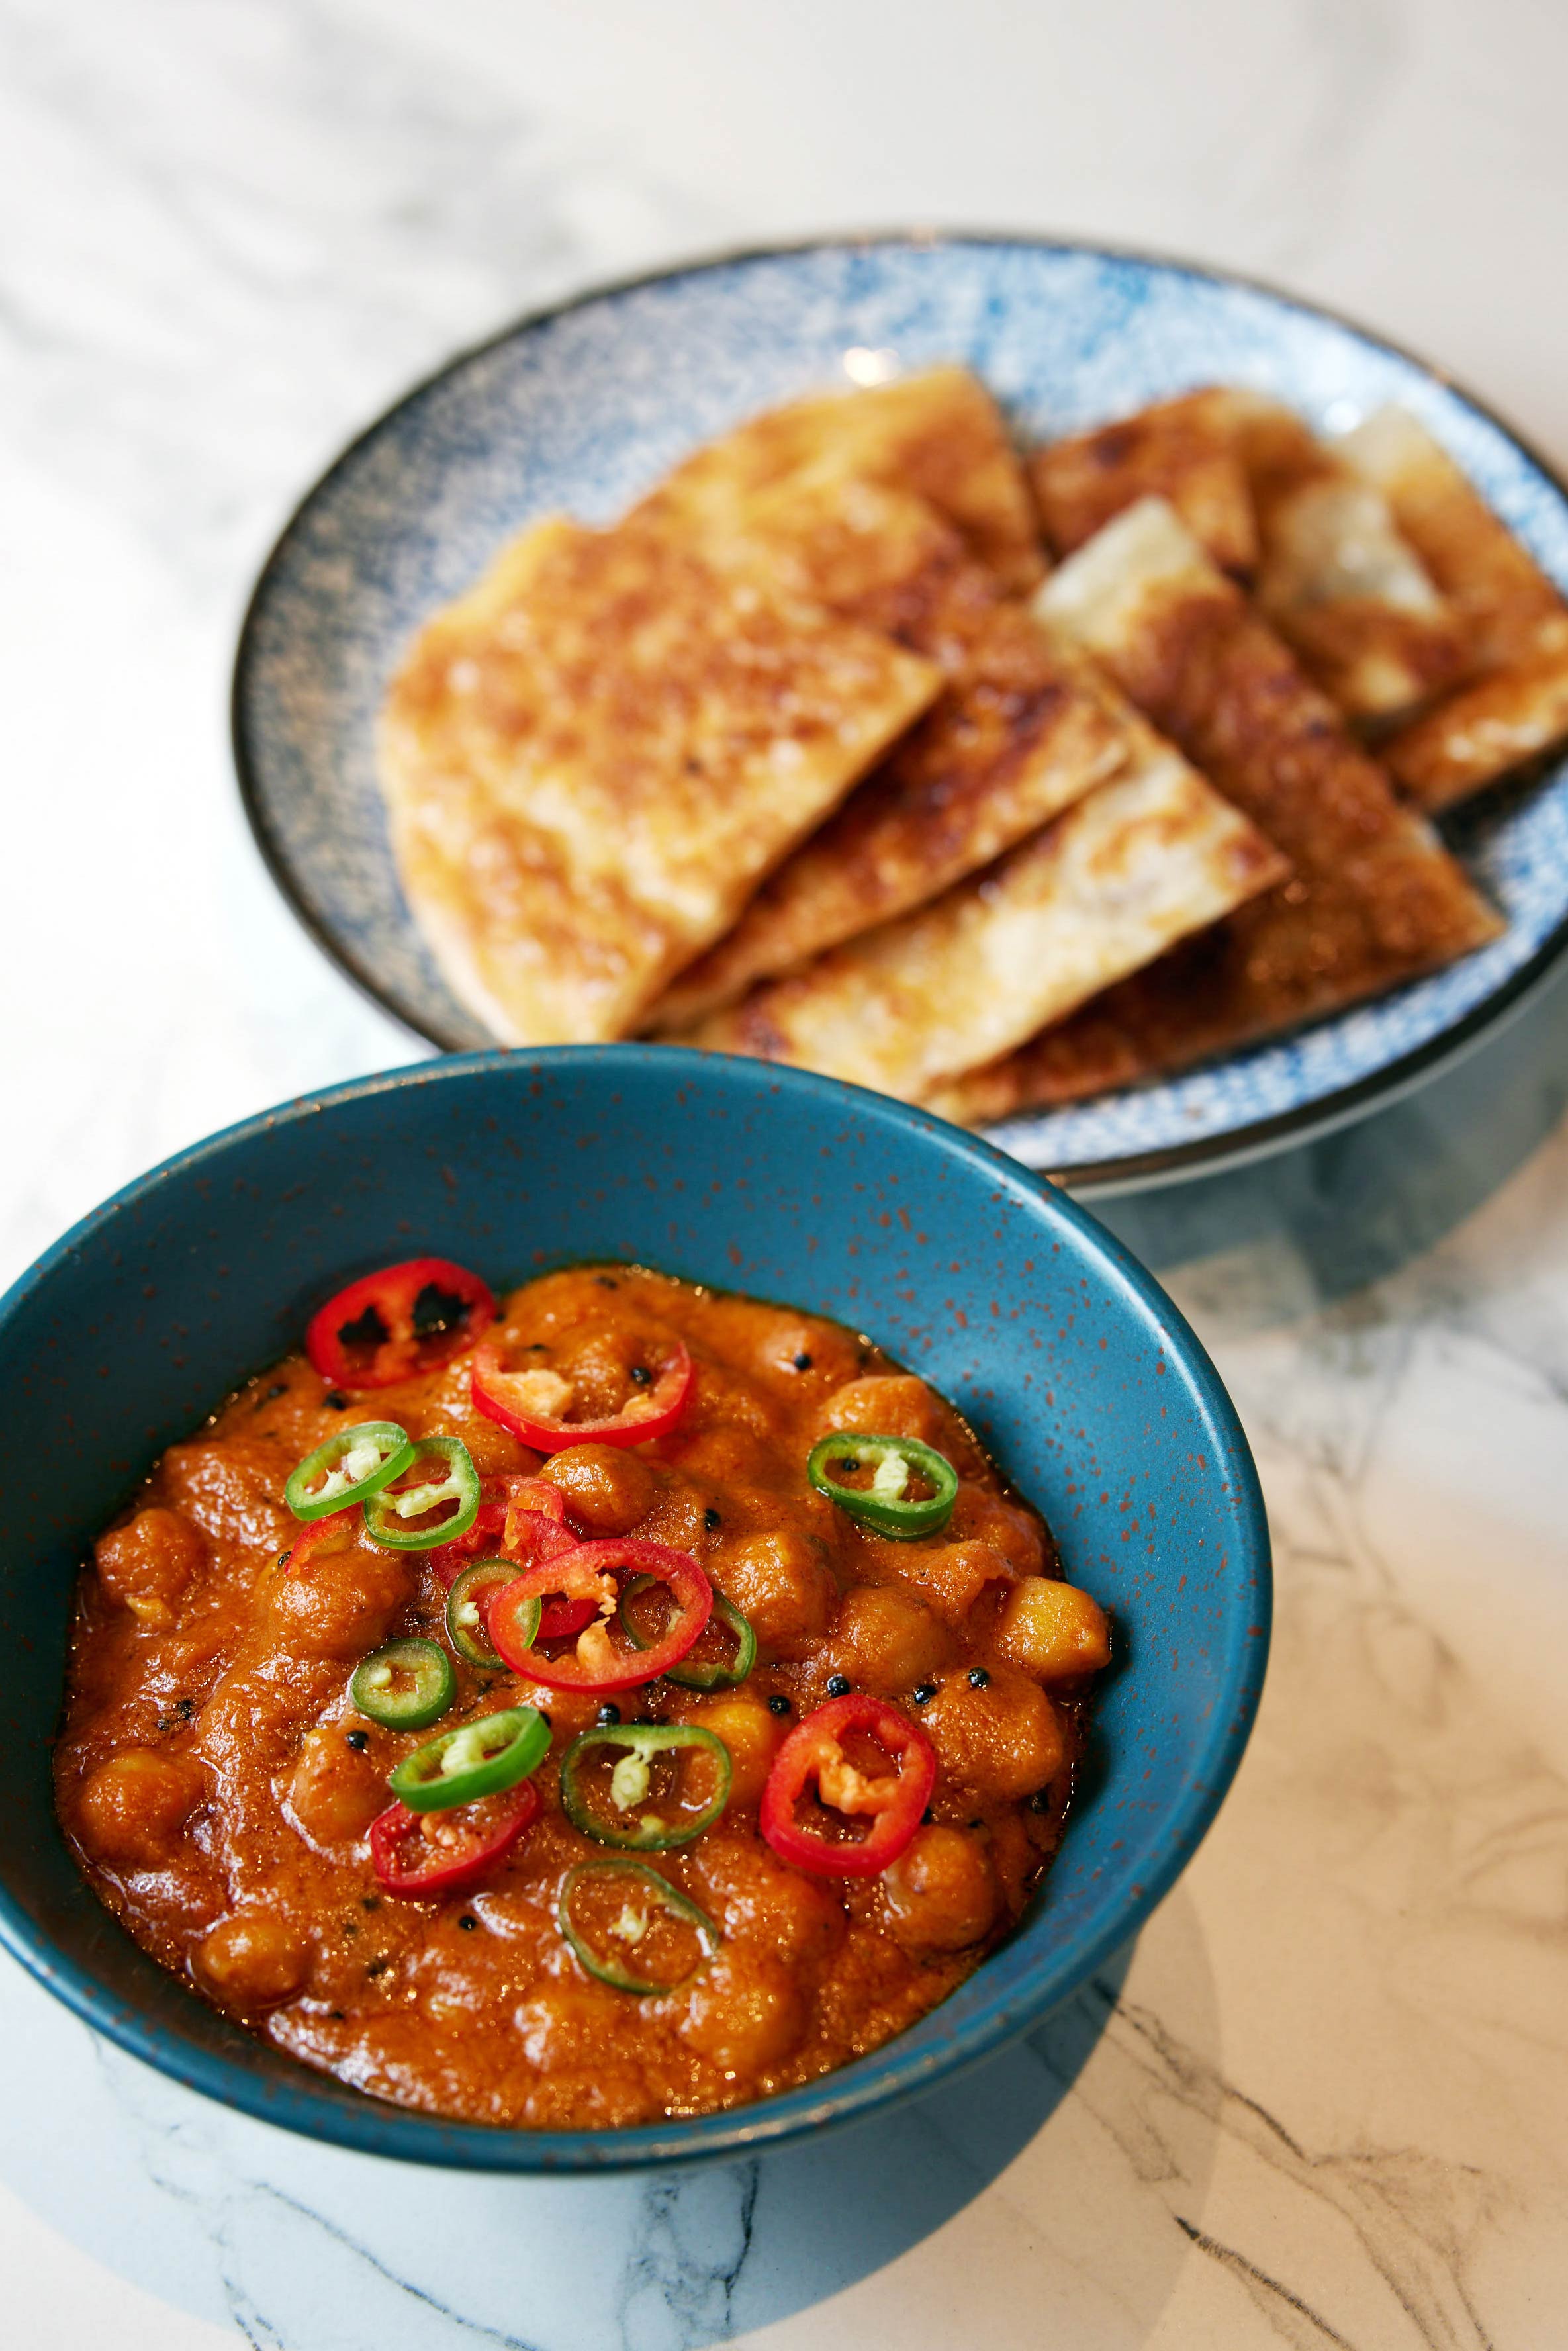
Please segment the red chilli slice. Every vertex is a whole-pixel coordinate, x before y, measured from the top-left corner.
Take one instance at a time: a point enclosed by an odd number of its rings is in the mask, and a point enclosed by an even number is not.
[[[679,1422],[690,1398],[695,1370],[685,1344],[676,1340],[670,1355],[649,1387],[631,1398],[624,1411],[612,1419],[570,1423],[537,1413],[527,1402],[527,1373],[509,1372],[503,1364],[499,1346],[488,1341],[476,1349],[470,1378],[474,1406],[524,1443],[548,1455],[587,1443],[629,1447],[668,1434]]]
[[[424,1256],[385,1267],[347,1286],[318,1311],[308,1326],[305,1349],[315,1370],[334,1387],[365,1390],[389,1385],[440,1367],[475,1341],[496,1319],[494,1293],[479,1277],[451,1260]]]
[[[515,1583],[501,1587],[486,1614],[491,1645],[510,1667],[548,1688],[610,1692],[637,1687],[653,1680],[693,1649],[711,1614],[714,1592],[695,1559],[655,1542],[611,1537],[580,1543],[526,1571]],[[601,1654],[585,1661],[575,1649],[553,1659],[541,1656],[538,1642],[583,1629],[589,1619],[549,1632],[551,1608],[557,1595],[576,1605],[587,1604],[589,1616],[600,1614],[606,1577],[615,1572],[651,1576],[669,1588],[676,1613],[661,1638],[646,1649],[615,1648],[606,1625]],[[531,1642],[527,1636],[533,1600],[546,1604],[538,1632]]]
[[[389,1894],[407,1898],[435,1899],[469,1891],[489,1874],[517,1843],[540,1811],[540,1794],[530,1778],[502,1796],[491,1797],[461,1811],[420,1813],[396,1802],[374,1820],[369,1831],[371,1856],[378,1884]]]
[[[519,1567],[533,1563],[534,1550],[519,1548],[513,1539],[513,1518],[549,1521],[564,1543],[573,1543],[579,1539],[565,1523],[565,1499],[559,1489],[534,1475],[513,1475],[483,1480],[481,1506],[473,1526],[453,1541],[433,1549],[426,1556],[442,1589],[448,1589],[465,1566],[476,1557],[501,1555],[517,1558]]]
[[[763,1837],[784,1862],[817,1876],[864,1877],[878,1876],[906,1850],[919,1827],[935,1783],[937,1756],[927,1734],[896,1708],[867,1693],[852,1693],[824,1704],[802,1719],[780,1747],[763,1792],[758,1820]],[[821,1807],[872,1823],[864,1839],[839,1841],[797,1818],[797,1804],[812,1791]],[[870,1734],[897,1764],[896,1774],[873,1776],[855,1770],[842,1750],[843,1736],[857,1730]]]

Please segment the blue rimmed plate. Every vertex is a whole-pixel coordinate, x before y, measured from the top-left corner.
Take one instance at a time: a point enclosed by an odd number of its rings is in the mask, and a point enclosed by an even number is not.
[[[1495,416],[1416,360],[1322,311],[1244,281],[1147,257],[1021,238],[914,235],[828,243],[715,261],[593,294],[522,324],[447,366],[368,430],[308,494],[265,567],[242,632],[234,692],[235,757],[250,822],[276,879],[315,938],[351,977],[411,1029],[447,1050],[491,1042],[444,985],[400,893],[374,775],[373,722],[387,679],[416,625],[470,582],[506,538],[544,511],[611,518],[693,446],[755,410],[877,366],[962,359],[994,388],[1026,440],[1057,436],[1204,381],[1226,381],[1277,394],[1320,425],[1340,429],[1392,398],[1418,413],[1556,580],[1568,590],[1568,490]],[[1430,1074],[1513,1008],[1568,943],[1568,760],[1525,789],[1497,794],[1452,825],[1449,836],[1509,918],[1505,935],[1456,967],[1340,1017],[1183,1076],[1008,1122],[992,1137],[1023,1162],[1091,1189],[1125,1188],[1253,1155],[1344,1122]]]

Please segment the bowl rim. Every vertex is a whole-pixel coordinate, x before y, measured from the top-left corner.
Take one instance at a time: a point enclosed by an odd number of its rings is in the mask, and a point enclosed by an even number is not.
[[[266,605],[307,514],[361,454],[429,392],[493,350],[579,310],[657,286],[752,264],[838,251],[1011,246],[1135,265],[1216,286],[1241,287],[1300,315],[1332,324],[1416,370],[1459,399],[1515,446],[1568,506],[1568,477],[1510,419],[1450,371],[1345,310],[1297,295],[1268,278],[1147,247],[1038,231],[920,225],[855,229],[709,251],[606,279],[530,310],[456,351],[420,378],[350,438],[289,509],[250,590],[236,641],[229,698],[230,745],[239,795],[252,838],[275,886],[312,942],[361,995],[411,1036],[446,1053],[467,1053],[464,1042],[424,1019],[307,905],[281,842],[271,829],[248,722],[249,681]],[[1451,1025],[1377,1069],[1321,1096],[1211,1135],[1073,1165],[1060,1178],[1084,1197],[1110,1196],[1258,1162],[1307,1138],[1333,1132],[1427,1083],[1522,1010],[1568,951],[1568,915],[1564,915],[1528,960]]]
[[[797,1094],[894,1130],[919,1157],[931,1152],[987,1176],[1031,1216],[1061,1219],[1101,1267],[1108,1288],[1159,1328],[1212,1437],[1216,1467],[1236,1528],[1236,1585],[1227,1649],[1232,1677],[1204,1736],[1200,1759],[1159,1827],[1160,1849],[1125,1904],[1091,1937],[1044,1963],[1031,1983],[992,2003],[939,2045],[918,2051],[901,2034],[867,2056],[774,2098],[711,2114],[611,2130],[535,2131],[444,2121],[340,2086],[295,2060],[281,2083],[148,2022],[109,1991],[80,1961],[60,1953],[5,1886],[0,1883],[0,1946],[83,2022],[159,2073],[246,2115],[362,2153],[486,2173],[594,2175],[738,2158],[861,2118],[956,2078],[1043,2018],[1134,1937],[1190,1859],[1228,1790],[1253,1726],[1267,1665],[1272,1602],[1270,1538],[1257,1469],[1236,1408],[1199,1339],[1150,1272],[1076,1200],[978,1137],[883,1095],[811,1073],[678,1048],[629,1044],[489,1050],[428,1061],[312,1091],[222,1129],[139,1175],[72,1226],[0,1295],[0,1346],[14,1315],[89,1241],[159,1192],[283,1124],[300,1124],[345,1104],[505,1071],[526,1089],[534,1074],[649,1071],[676,1087],[716,1081],[750,1094]]]

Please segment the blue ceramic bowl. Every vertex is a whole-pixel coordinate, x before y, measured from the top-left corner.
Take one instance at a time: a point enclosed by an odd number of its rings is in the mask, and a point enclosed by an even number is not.
[[[1262,1681],[1270,1614],[1269,1541],[1253,1466],[1233,1408],[1197,1341],[1149,1276],[1082,1210],[980,1142],[891,1102],[817,1078],[661,1049],[624,1047],[471,1056],[350,1084],[238,1125],[134,1183],[66,1237],[0,1302],[0,1416],[16,1476],[0,1522],[0,1664],[8,1802],[0,1811],[0,1939],[93,2028],[166,2074],[265,2120],[383,2156],[503,2171],[591,2171],[720,2156],[789,2138],[928,2089],[1039,2020],[1135,1929],[1191,1855],[1238,1765]],[[1067,1570],[1115,1614],[1122,1662],[1101,1696],[1086,1782],[1061,1856],[1022,1928],[949,2001],[874,2055],[788,2095],[727,2114],[608,2133],[517,2133],[445,2124],[371,2100],[299,2065],[222,2019],[132,1945],[80,1879],[54,1822],[49,1771],[74,1578],[90,1539],[167,1444],[197,1426],[229,1388],[298,1344],[309,1308],[349,1277],[418,1249],[468,1261],[498,1284],[584,1258],[632,1260],[833,1316],[861,1329],[957,1402],[1060,1537]]]
[[[386,1008],[443,1049],[463,1050],[489,1040],[448,992],[402,898],[376,777],[374,719],[413,630],[476,578],[507,539],[542,512],[612,517],[694,448],[754,411],[880,369],[963,360],[993,388],[1024,443],[1052,439],[1203,382],[1235,382],[1283,399],[1316,425],[1338,432],[1389,400],[1412,407],[1559,584],[1568,590],[1568,488],[1499,420],[1446,377],[1366,331],[1271,289],[1176,262],[1040,239],[915,233],[740,256],[588,294],[456,358],[365,432],[308,495],[265,567],[243,630],[235,674],[235,752],[246,802],[262,854],[313,936]],[[1506,932],[1484,949],[1410,986],[1185,1073],[1007,1121],[992,1137],[1029,1166],[1063,1176],[1082,1190],[1119,1190],[1253,1156],[1329,1129],[1421,1081],[1513,1010],[1568,949],[1568,758],[1530,785],[1485,794],[1447,821],[1448,837],[1508,919]]]

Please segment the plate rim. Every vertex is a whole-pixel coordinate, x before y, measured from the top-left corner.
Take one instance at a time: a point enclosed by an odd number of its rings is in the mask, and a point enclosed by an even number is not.
[[[1044,232],[918,225],[844,231],[722,248],[603,280],[529,310],[451,355],[408,387],[350,439],[289,507],[246,598],[235,646],[229,695],[230,746],[240,800],[254,843],[279,895],[315,946],[361,995],[417,1040],[444,1056],[481,1050],[416,1013],[395,987],[377,977],[307,905],[263,804],[259,757],[247,732],[249,691],[263,611],[306,516],[357,456],[427,393],[492,351],[579,310],[649,287],[741,266],[824,252],[1009,246],[1144,266],[1221,287],[1238,287],[1349,332],[1453,393],[1512,444],[1568,506],[1568,477],[1504,414],[1447,369],[1337,307],[1302,297],[1264,277],[1151,248]],[[1515,1016],[1568,952],[1567,913],[1530,958],[1458,1019],[1375,1071],[1310,1101],[1219,1133],[1063,1167],[1032,1167],[993,1140],[995,1128],[974,1131],[1031,1175],[1084,1196],[1110,1197],[1251,1164],[1354,1122],[1427,1082]]]

